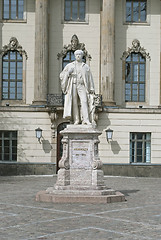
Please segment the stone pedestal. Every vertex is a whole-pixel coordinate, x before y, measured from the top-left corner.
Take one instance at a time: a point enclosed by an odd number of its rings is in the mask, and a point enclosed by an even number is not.
[[[58,173],[56,184],[45,191],[38,192],[36,196],[36,201],[51,202],[78,202],[101,203],[116,202],[125,201],[124,195],[119,192],[116,192],[112,189],[108,188],[104,185],[103,176],[103,171],[101,170],[102,164],[99,157],[98,152],[98,142],[99,144],[98,136],[102,133],[91,126],[87,125],[68,125],[66,129],[61,132],[63,136],[63,155],[59,163],[60,169]]]

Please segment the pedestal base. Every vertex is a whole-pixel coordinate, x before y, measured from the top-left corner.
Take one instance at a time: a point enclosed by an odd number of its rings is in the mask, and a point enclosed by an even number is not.
[[[113,191],[114,190],[107,190],[106,193],[108,191],[108,195],[101,195],[101,190],[100,192],[92,191],[94,192],[92,192],[85,190],[82,192],[78,190],[77,192],[75,191],[69,191],[63,190],[63,193],[62,191],[58,193],[55,192],[51,193],[47,191],[41,191],[37,193],[36,197],[36,201],[43,202],[62,203],[94,203],[98,204],[103,203],[109,203],[120,202],[125,201],[125,197],[122,193]],[[99,193],[99,195],[95,195],[98,194]]]
[[[59,163],[60,169],[58,173],[56,184],[55,183],[54,187],[49,188],[45,191],[41,191],[37,193],[36,197],[36,201],[44,202],[63,203],[103,203],[120,202],[125,201],[125,196],[121,193],[108,188],[104,185],[103,176],[103,172],[101,169],[102,163],[99,158],[98,153],[98,142],[99,144],[98,136],[102,133],[95,129],[91,126],[85,125],[69,125],[66,129],[61,132],[63,136],[63,155]]]

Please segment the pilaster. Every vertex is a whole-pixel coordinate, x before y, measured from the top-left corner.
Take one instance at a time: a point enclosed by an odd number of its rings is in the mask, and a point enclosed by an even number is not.
[[[104,105],[113,105],[115,104],[114,99],[114,35],[115,15],[115,0],[103,0],[102,2],[101,17],[101,76],[100,87]]]
[[[48,0],[35,0],[35,74],[34,97],[33,105],[34,104],[38,105],[45,104],[47,100],[47,91],[48,71]]]

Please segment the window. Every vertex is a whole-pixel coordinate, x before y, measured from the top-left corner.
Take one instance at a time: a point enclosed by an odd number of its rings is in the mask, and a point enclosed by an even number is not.
[[[141,22],[146,22],[147,18],[146,20],[147,14],[147,0],[126,0],[126,22],[138,22],[143,23]]]
[[[17,132],[15,131],[0,131],[0,161],[17,161]]]
[[[125,67],[125,101],[128,102],[144,102],[145,100],[145,87],[146,63],[145,58],[139,53],[132,53],[126,58]]]
[[[15,20],[19,19],[17,20],[21,20],[23,19],[24,7],[24,0],[3,0],[3,19],[6,20]]]
[[[64,15],[64,20],[67,21],[79,21],[81,22],[85,21],[85,4],[86,4],[85,0],[65,0]]]
[[[149,133],[130,133],[130,162],[133,163],[150,163],[151,159],[150,152],[151,154],[151,134]]]
[[[22,75],[23,69],[23,61],[22,57],[18,51],[8,51],[2,58],[2,100],[22,100],[22,83],[23,73]]]

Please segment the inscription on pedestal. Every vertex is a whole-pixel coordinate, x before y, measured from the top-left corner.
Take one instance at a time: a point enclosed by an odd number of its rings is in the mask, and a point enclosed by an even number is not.
[[[91,166],[91,153],[90,142],[78,141],[72,141],[71,144],[71,168],[90,168]]]

